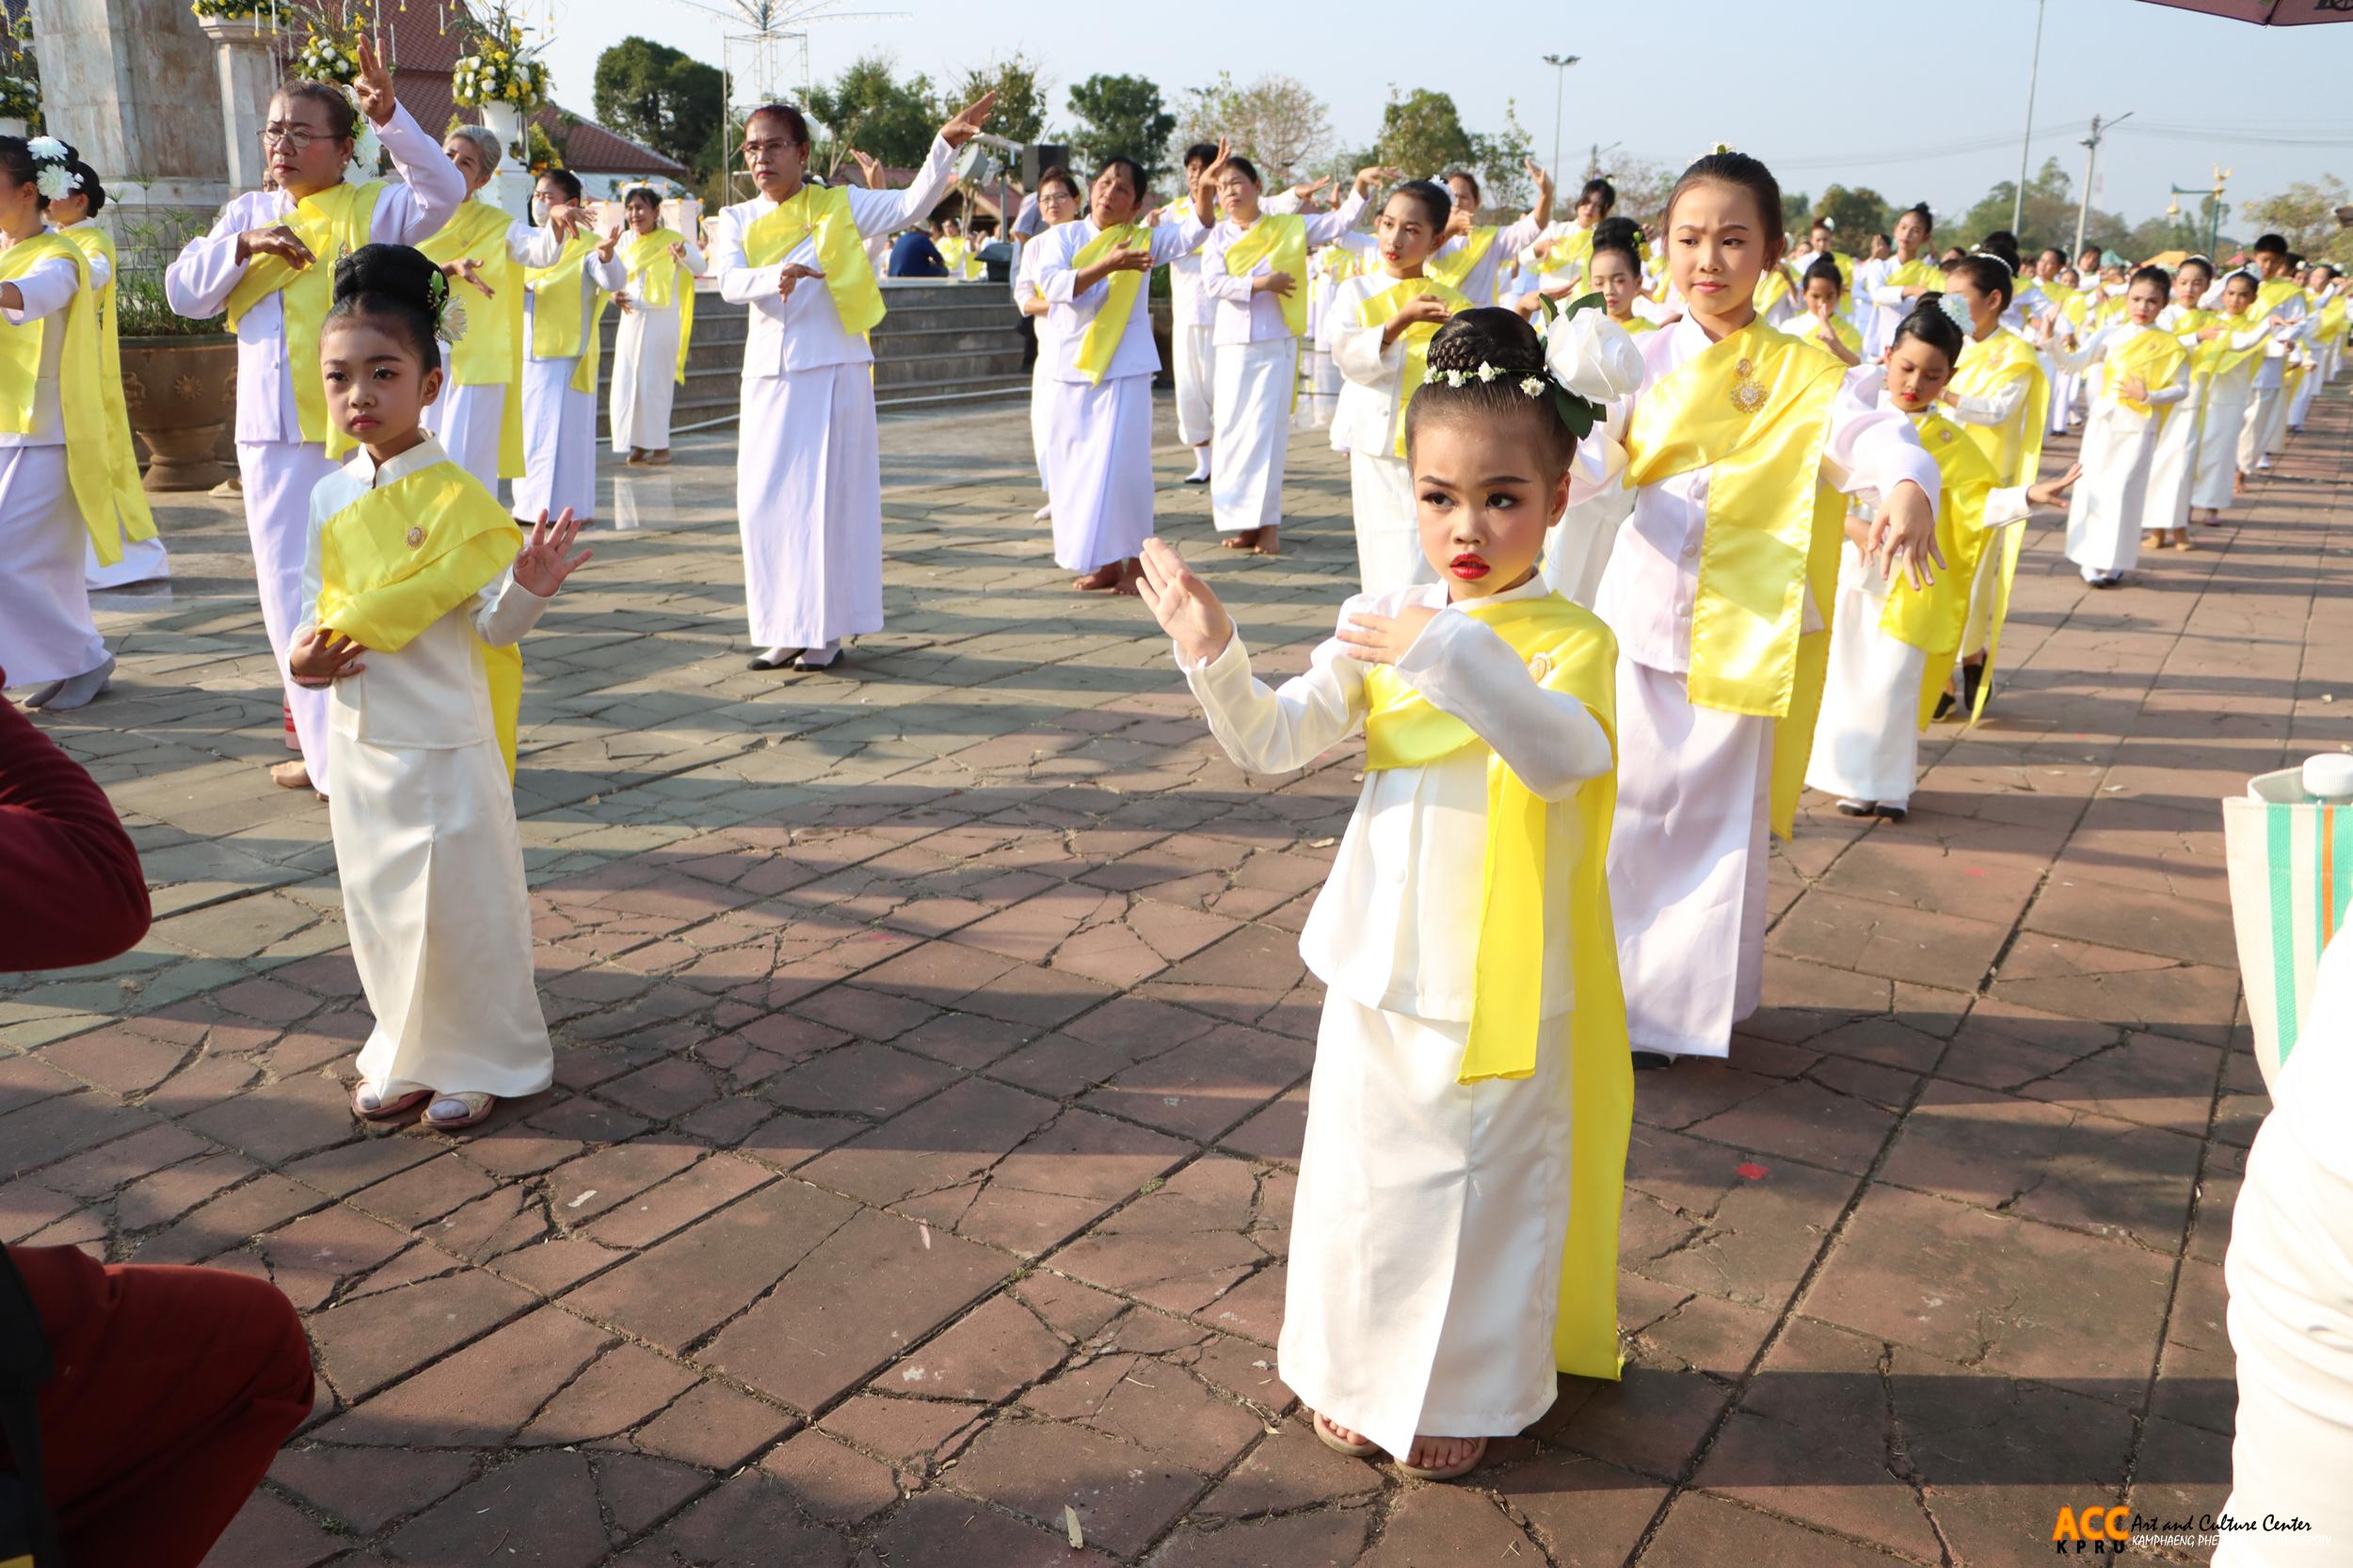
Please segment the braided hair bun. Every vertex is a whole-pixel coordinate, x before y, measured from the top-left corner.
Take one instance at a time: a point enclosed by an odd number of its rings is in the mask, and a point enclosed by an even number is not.
[[[437,264],[412,247],[372,243],[349,252],[335,262],[331,302],[325,323],[328,327],[344,318],[365,317],[404,338],[427,371],[440,367],[440,352],[437,338],[448,281]]]
[[[1488,423],[1517,418],[1535,422],[1530,428],[1554,473],[1565,471],[1575,452],[1576,439],[1555,410],[1544,345],[1530,324],[1513,311],[1485,306],[1461,312],[1439,328],[1427,350],[1428,377],[1416,392],[1406,413],[1406,436],[1409,451],[1417,430],[1433,419],[1468,419]],[[1522,385],[1532,378],[1545,382],[1545,392],[1531,397]],[[1449,380],[1449,372],[1462,377],[1459,387]]]

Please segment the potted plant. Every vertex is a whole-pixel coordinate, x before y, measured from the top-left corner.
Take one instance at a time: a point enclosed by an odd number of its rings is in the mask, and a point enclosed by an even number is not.
[[[529,116],[548,100],[549,68],[538,56],[539,46],[523,43],[523,30],[504,5],[494,9],[453,67],[452,98],[458,106],[480,109],[484,123],[505,146],[508,161],[520,166],[529,161],[525,126]]]
[[[143,483],[149,491],[209,490],[230,474],[216,454],[224,432],[235,416],[236,341],[221,317],[195,321],[176,314],[167,301],[160,271],[126,268],[117,280],[117,308],[125,407],[131,427],[152,456]]]

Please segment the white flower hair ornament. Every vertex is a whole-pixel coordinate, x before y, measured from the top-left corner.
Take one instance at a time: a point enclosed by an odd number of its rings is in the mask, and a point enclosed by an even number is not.
[[[67,145],[55,136],[45,135],[28,139],[27,152],[37,162],[62,163],[71,159],[71,152]]]
[[[347,85],[342,89],[355,110],[355,126],[350,165],[346,174],[346,183],[359,184],[374,177],[381,167],[382,146],[374,125],[361,108],[356,91]]]
[[[1969,306],[1958,295],[1947,293],[1940,296],[1937,303],[1939,308],[1945,315],[1966,333],[1974,330],[1974,320]]]
[[[70,194],[73,187],[72,175],[62,164],[45,163],[38,167],[36,184],[40,195],[45,200],[55,201]]]

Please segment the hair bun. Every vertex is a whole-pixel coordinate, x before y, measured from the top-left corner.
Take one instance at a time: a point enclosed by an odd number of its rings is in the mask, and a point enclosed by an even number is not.
[[[447,287],[438,265],[410,246],[370,244],[350,251],[335,263],[331,297],[336,301],[361,295],[383,295],[435,314],[440,298]]]
[[[1440,327],[1429,344],[1426,363],[1433,375],[1455,371],[1470,374],[1488,364],[1497,373],[1517,376],[1545,374],[1544,347],[1531,325],[1513,311],[1495,307],[1480,307],[1458,312]]]

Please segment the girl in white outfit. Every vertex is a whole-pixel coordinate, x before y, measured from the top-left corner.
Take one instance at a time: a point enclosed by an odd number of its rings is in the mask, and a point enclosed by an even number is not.
[[[2052,357],[2062,369],[2079,373],[2100,363],[2105,371],[2086,422],[2081,456],[2086,477],[2071,498],[2066,552],[2089,585],[2112,588],[2137,564],[2140,536],[2148,511],[2150,472],[2168,412],[2186,399],[2189,388],[2189,356],[2180,344],[2155,325],[2167,302],[2171,279],[2162,268],[2142,268],[2130,280],[2124,316],[2099,329],[2079,349],[2057,348]]]
[[[623,199],[627,223],[620,255],[628,273],[624,292],[618,301],[624,313],[616,332],[611,411],[611,445],[634,466],[666,466],[670,460],[670,419],[676,388],[681,381],[690,336],[696,280],[707,269],[703,254],[694,238],[662,225],[659,200],[650,188],[638,186]]]

